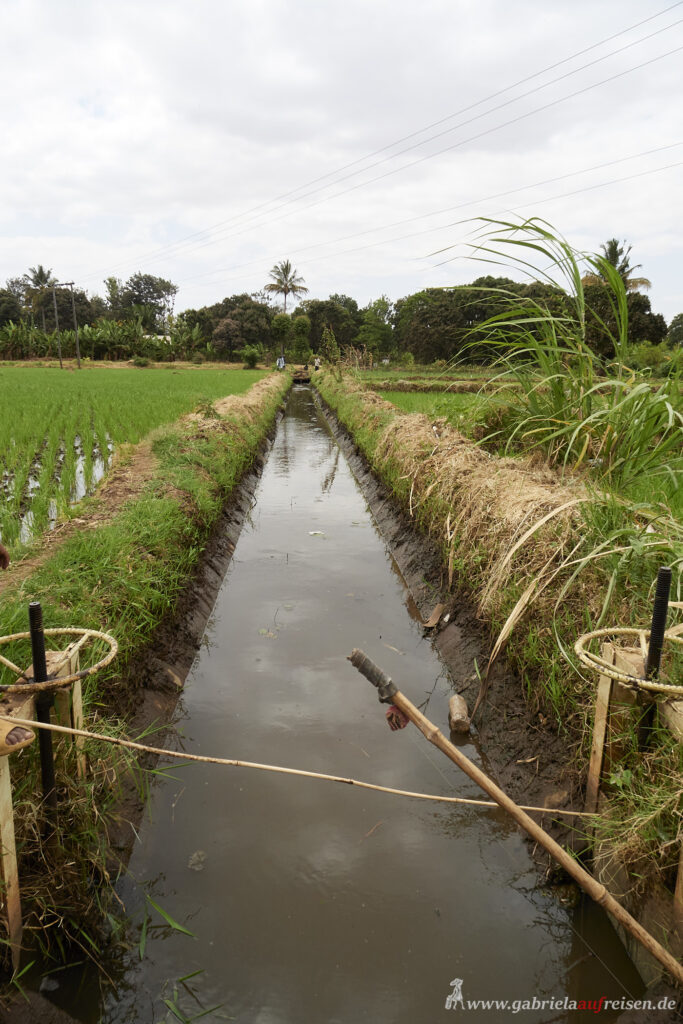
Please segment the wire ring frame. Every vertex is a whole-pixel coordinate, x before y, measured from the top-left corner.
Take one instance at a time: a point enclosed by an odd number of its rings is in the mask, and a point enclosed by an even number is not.
[[[601,629],[583,635],[575,642],[574,649],[581,662],[590,669],[632,688],[645,690],[655,693],[660,693],[673,697],[683,697],[683,686],[669,684],[651,680],[618,670],[603,658],[587,649],[591,641],[600,638],[608,639],[617,636],[633,637],[639,645],[644,657],[647,652],[647,641],[649,637],[649,630],[633,628],[616,627]],[[683,637],[672,630],[664,634],[665,641],[683,645]]]
[[[15,693],[28,694],[61,688],[94,674],[111,663],[118,652],[118,643],[112,636],[100,631],[75,627],[44,629],[44,636],[67,636],[80,638],[72,650],[64,653],[63,661],[57,664],[57,670],[75,653],[91,639],[100,639],[109,645],[109,651],[101,660],[91,667],[57,679],[51,678],[45,682],[30,682],[10,684],[0,684],[0,692],[7,694]],[[17,640],[30,639],[30,632],[19,632],[11,635],[0,637],[0,647]],[[22,678],[25,672],[0,654],[0,663]]]

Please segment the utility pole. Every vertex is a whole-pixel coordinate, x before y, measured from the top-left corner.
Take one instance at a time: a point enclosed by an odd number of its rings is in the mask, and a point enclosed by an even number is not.
[[[74,289],[74,281],[70,282],[62,283],[64,287],[69,287],[71,291],[72,308],[75,336],[75,344],[77,363],[79,370],[81,366],[79,340],[78,326],[76,313]]]
[[[59,330],[59,326],[57,306],[56,293],[57,282],[54,282],[52,286],[55,322],[57,337],[60,368],[63,368],[61,345],[61,336]]]

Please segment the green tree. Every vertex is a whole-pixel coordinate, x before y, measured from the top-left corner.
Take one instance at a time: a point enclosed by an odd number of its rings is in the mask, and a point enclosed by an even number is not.
[[[139,272],[130,277],[123,287],[117,279],[108,278],[106,283],[112,299],[116,302],[126,319],[142,317],[143,325],[147,330],[160,332],[164,330],[168,316],[173,313],[173,303],[178,290],[178,286],[163,278]]]
[[[310,321],[310,343],[314,352],[319,352],[325,327],[329,325],[333,331],[340,346],[344,348],[352,343],[358,331],[355,321],[349,309],[331,297],[325,300],[312,299],[301,302],[297,308],[297,314],[307,316]]]
[[[59,325],[61,330],[71,330],[73,326],[73,313],[71,293],[70,288],[56,287],[55,292]],[[78,327],[94,323],[96,318],[86,293],[81,289],[74,288],[74,297]],[[48,331],[52,331],[56,329],[53,298],[50,293],[44,316],[44,322]]]
[[[106,301],[111,319],[118,319],[122,317],[123,313],[123,308],[121,302],[121,295],[123,291],[123,285],[122,281],[114,276],[111,276],[105,279],[104,283],[106,291]]]
[[[355,343],[363,346],[374,355],[382,356],[390,354],[394,344],[393,331],[390,321],[392,310],[391,304],[387,297],[383,295],[367,306],[362,314],[363,319]]]
[[[19,301],[15,295],[8,289],[0,289],[0,326],[10,322],[18,324],[21,318],[21,306]]]
[[[24,279],[26,284],[25,294],[32,313],[40,312],[43,332],[46,330],[46,320],[45,315],[49,298],[46,291],[57,281],[50,269],[45,269],[41,263],[35,267],[30,267]]]
[[[651,287],[651,281],[644,277],[633,277],[634,272],[643,265],[631,266],[630,259],[631,245],[626,246],[625,240],[620,244],[617,238],[613,238],[601,245],[602,257],[606,262],[616,269],[623,281],[627,291],[637,291],[643,288],[647,289]],[[597,274],[588,274],[584,279],[584,284],[605,284],[604,278]]]
[[[220,358],[229,359],[236,350],[241,347],[241,335],[239,321],[233,316],[227,316],[219,320],[214,327],[212,332],[211,347]]]
[[[303,278],[298,275],[288,259],[274,265],[269,274],[271,281],[264,286],[267,293],[282,294],[284,298],[284,313],[286,314],[287,295],[292,294],[295,298],[308,292],[308,288],[305,286]]]
[[[335,335],[331,327],[328,324],[323,331],[320,350],[323,357],[334,366],[340,361],[340,350],[336,340]]]
[[[668,332],[666,338],[668,344],[672,346],[683,346],[683,313],[679,313],[673,317],[669,325]]]
[[[465,311],[466,303],[463,299],[462,289],[429,288],[396,302],[394,314],[395,339],[399,351],[411,351],[419,363],[428,363],[436,359],[450,359],[465,347],[470,324]]]
[[[587,343],[597,354],[606,359],[614,359],[615,353],[613,338],[617,333],[617,323],[610,290],[603,284],[584,284],[584,294],[586,307],[585,316],[585,334]],[[627,340],[629,347],[648,342],[655,346],[661,343],[666,335],[666,323],[662,315],[652,313],[650,298],[638,291],[628,292],[626,298],[626,306],[628,319],[627,330]]]
[[[292,324],[294,359],[298,362],[307,363],[311,356],[310,341],[310,319],[304,315],[300,315],[293,318]]]
[[[25,275],[8,279],[5,286],[6,290],[13,294],[21,306],[23,307],[25,303],[27,282],[27,277]]]
[[[271,326],[271,334],[276,346],[280,351],[280,355],[284,358],[285,352],[285,348],[292,332],[292,321],[290,316],[285,313],[281,313],[274,316]]]

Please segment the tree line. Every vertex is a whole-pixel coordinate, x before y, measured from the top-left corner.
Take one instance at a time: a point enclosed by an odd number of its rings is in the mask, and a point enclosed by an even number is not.
[[[124,281],[111,276],[105,280],[105,296],[88,296],[84,289],[73,289],[83,355],[92,359],[129,359],[135,356],[158,360],[195,359],[262,361],[283,353],[290,361],[305,362],[327,348],[360,349],[372,360],[411,358],[422,364],[464,356],[468,361],[491,362],[498,352],[490,343],[486,322],[501,314],[510,295],[531,299],[562,315],[565,299],[560,290],[538,282],[522,284],[505,277],[483,276],[467,285],[425,289],[392,302],[384,295],[361,308],[353,297],[336,292],[325,299],[306,298],[308,288],[287,259],[273,267],[261,292],[235,294],[210,305],[173,314],[177,285],[162,278],[139,272]],[[16,359],[54,355],[54,338],[58,322],[64,354],[70,356],[73,342],[71,290],[56,283],[53,273],[40,264],[0,289],[0,357]],[[640,290],[651,285],[630,262],[630,248],[613,238],[601,248],[624,281],[629,315],[629,344],[658,351],[664,361],[666,346],[683,345],[683,313],[674,318],[668,328],[663,316],[652,311],[649,298]],[[586,341],[600,357],[609,360],[613,355],[609,327],[614,316],[605,283],[589,275],[583,282],[586,305]],[[298,300],[292,312],[287,312],[287,297]],[[283,296],[282,311],[274,297]]]

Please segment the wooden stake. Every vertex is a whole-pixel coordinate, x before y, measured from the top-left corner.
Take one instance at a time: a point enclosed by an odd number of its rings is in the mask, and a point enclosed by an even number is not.
[[[683,844],[682,844],[680,853],[673,905],[673,917],[674,927],[682,944],[683,942]]]
[[[19,962],[23,930],[15,839],[11,780],[9,762],[9,755],[0,757],[0,872],[3,888],[4,909],[7,921],[13,968],[16,972]]]
[[[599,791],[603,760],[604,747],[610,698],[612,689],[612,681],[609,677],[600,675],[598,684],[591,753],[586,791],[585,810],[591,814],[597,811]],[[606,643],[602,645],[602,657],[614,664],[614,650],[611,644]]]
[[[70,728],[83,729],[83,722],[82,691],[81,680],[77,680],[69,686],[55,691],[55,711],[57,720],[60,725]],[[48,658],[54,657],[55,663],[59,657],[59,668],[54,674],[55,678],[64,677],[76,674],[79,670],[79,651],[81,644],[74,642],[64,652],[55,657],[51,652],[47,652]],[[77,750],[77,774],[79,778],[84,779],[86,772],[86,758],[83,751],[85,739],[79,736],[72,736],[71,739]]]

